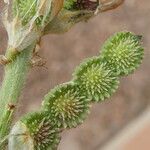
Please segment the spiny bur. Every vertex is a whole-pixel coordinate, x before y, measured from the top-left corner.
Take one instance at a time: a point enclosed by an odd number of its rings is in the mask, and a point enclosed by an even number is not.
[[[135,35],[133,33],[129,32],[121,32],[117,33],[108,39],[104,44],[101,51],[101,58],[111,67],[109,68],[115,69],[116,73],[120,76],[127,75],[131,73],[137,69],[141,63],[143,58],[144,52],[144,50],[142,46],[141,45],[141,36]]]
[[[53,117],[54,117],[57,122],[58,126],[64,128],[68,127],[69,128],[75,127],[83,122],[87,116],[89,112],[89,105],[90,107],[89,101],[80,91],[80,90],[75,84],[71,83],[67,83],[67,84],[60,85],[55,88],[46,95],[43,102],[43,109],[49,113]]]
[[[20,144],[21,148],[21,149],[37,150],[53,150],[57,147],[60,140],[59,133],[59,128],[54,125],[53,122],[48,116],[45,112],[35,112],[37,113],[32,113],[25,116],[14,126],[11,132],[11,137],[9,143],[9,149],[12,150],[16,150]]]
[[[98,101],[96,102],[102,101],[107,98],[111,96],[116,90],[118,87],[119,82],[118,78],[115,73],[111,70],[107,68],[107,64],[104,62],[98,57],[94,57],[84,61],[84,62],[79,65],[75,71],[74,76],[74,82],[78,84],[81,90],[85,95],[86,96],[93,101]]]

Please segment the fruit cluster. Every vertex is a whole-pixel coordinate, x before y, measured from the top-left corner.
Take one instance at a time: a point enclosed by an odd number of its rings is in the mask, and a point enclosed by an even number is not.
[[[119,78],[123,76],[127,75],[135,71],[140,64],[142,60],[144,52],[141,43],[141,37],[129,32],[119,32],[114,35],[107,40],[102,47],[101,54],[92,58],[89,58],[82,62],[75,70],[73,75],[73,79],[69,82],[58,86],[51,90],[44,98],[40,112],[29,114],[20,120],[25,126],[28,130],[29,134],[33,141],[34,145],[34,149],[39,150],[45,150],[49,148],[53,149],[57,144],[59,140],[59,132],[63,130],[63,129],[75,127],[83,122],[87,116],[90,110],[90,107],[93,102],[101,102],[105,100],[111,96],[115,92],[118,87],[119,83]]]

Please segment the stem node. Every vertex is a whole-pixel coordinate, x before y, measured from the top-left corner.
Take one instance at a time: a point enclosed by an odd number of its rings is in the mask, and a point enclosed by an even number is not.
[[[10,61],[6,56],[2,55],[0,55],[0,64],[4,65],[8,65],[6,64],[10,63]]]

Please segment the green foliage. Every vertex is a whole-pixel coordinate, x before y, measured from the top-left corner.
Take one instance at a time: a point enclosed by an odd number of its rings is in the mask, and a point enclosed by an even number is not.
[[[117,74],[122,76],[123,75],[127,75],[131,73],[138,68],[139,64],[140,65],[143,58],[144,49],[142,47],[140,41],[141,43],[141,36],[134,35],[133,33],[129,32],[119,32],[108,39],[103,46],[101,56],[104,61],[111,67],[109,68],[114,68]]]

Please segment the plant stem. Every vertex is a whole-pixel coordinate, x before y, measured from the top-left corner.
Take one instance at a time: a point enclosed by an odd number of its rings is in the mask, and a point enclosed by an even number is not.
[[[0,141],[2,141],[9,133],[14,111],[18,103],[18,99],[22,90],[25,80],[26,75],[28,71],[30,65],[29,64],[30,60],[32,56],[32,51],[34,47],[34,44],[25,49],[17,55],[16,56],[10,63],[6,65],[5,70],[4,78],[1,89],[0,90]],[[3,144],[4,145],[0,145],[0,150],[4,149],[5,145]],[[7,50],[7,56],[10,50]]]

